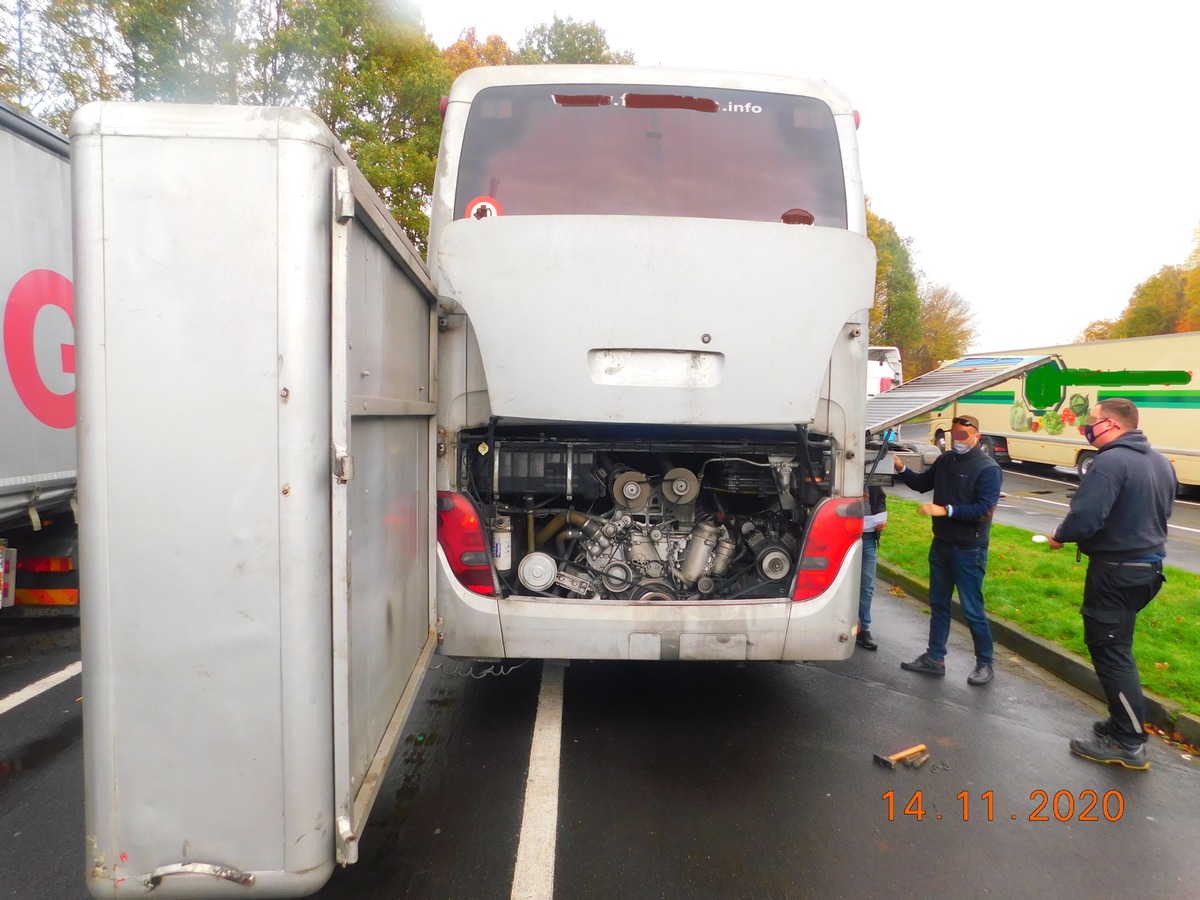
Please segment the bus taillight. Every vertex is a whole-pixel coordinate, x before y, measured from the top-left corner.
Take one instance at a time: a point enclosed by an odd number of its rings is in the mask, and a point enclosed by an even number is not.
[[[476,593],[491,596],[496,592],[492,566],[492,556],[487,544],[482,525],[475,507],[465,495],[451,492],[439,492],[437,502],[437,538],[456,578],[464,586]]]
[[[793,601],[802,601],[814,598],[829,588],[839,571],[847,553],[861,537],[863,522],[863,501],[859,498],[847,499],[830,499],[823,502],[816,510],[806,536],[793,595]]]

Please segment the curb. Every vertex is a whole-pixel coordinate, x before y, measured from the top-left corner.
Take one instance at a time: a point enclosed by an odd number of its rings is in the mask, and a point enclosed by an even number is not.
[[[1015,624],[995,617],[987,613],[995,641],[1088,694],[1102,701],[1106,700],[1090,661],[1048,640],[1029,634]],[[1148,722],[1168,736],[1174,736],[1191,747],[1200,747],[1200,717],[1182,711],[1180,704],[1144,690],[1145,712]],[[880,559],[877,564],[878,575],[885,580],[902,588],[913,597],[928,603],[928,584]],[[952,600],[952,615],[957,621],[966,624],[956,595]]]

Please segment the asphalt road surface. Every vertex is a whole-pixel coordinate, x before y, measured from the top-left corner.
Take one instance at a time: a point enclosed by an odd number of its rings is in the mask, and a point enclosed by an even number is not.
[[[915,603],[890,596],[878,585],[873,630],[882,643],[878,653],[857,652],[848,662],[797,665],[755,664],[573,663],[565,670],[552,896],[563,898],[741,897],[1109,896],[1117,879],[1151,896],[1194,897],[1200,872],[1197,764],[1157,738],[1150,748],[1153,769],[1143,774],[1087,762],[1068,754],[1067,740],[1088,733],[1100,704],[1001,651],[994,684],[974,689],[964,681],[973,663],[968,637],[956,623],[945,680],[903,672],[898,664],[924,650],[928,617]],[[319,897],[510,897],[540,666],[532,664],[502,679],[432,678],[405,756],[393,767],[367,831],[360,866],[337,872]],[[928,744],[933,759],[920,769],[886,770],[872,759],[918,743]]]

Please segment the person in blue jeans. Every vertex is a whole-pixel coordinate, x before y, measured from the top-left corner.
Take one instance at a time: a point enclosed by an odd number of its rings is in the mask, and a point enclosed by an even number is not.
[[[955,587],[974,642],[975,666],[967,680],[970,685],[986,685],[994,679],[993,640],[985,610],[982,586],[986,571],[991,522],[1001,492],[1002,473],[998,465],[980,446],[979,422],[974,416],[964,415],[952,419],[952,449],[940,455],[930,467],[919,474],[908,469],[897,455],[894,468],[901,481],[920,494],[933,489],[933,502],[921,504],[920,513],[931,517],[933,535],[929,555],[930,572],[929,591],[931,618],[927,650],[912,662],[901,663],[903,669],[937,677],[945,676],[945,661],[951,618],[951,600]]]
[[[871,615],[871,606],[876,578],[879,539],[887,520],[886,497],[882,488],[877,486],[870,486],[864,496],[868,509],[864,519],[862,539],[862,559],[858,631],[856,637],[857,645],[869,651],[875,651],[879,646],[870,633]]]

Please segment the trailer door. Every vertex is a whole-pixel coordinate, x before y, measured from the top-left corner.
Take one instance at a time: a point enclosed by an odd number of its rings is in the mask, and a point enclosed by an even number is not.
[[[72,125],[76,268],[78,287],[80,515],[84,583],[90,593],[83,621],[86,848],[88,888],[97,897],[301,896],[318,890],[339,862],[353,862],[362,828],[421,682],[431,647],[430,609],[434,530],[433,425],[435,305],[423,265],[333,136],[312,114],[295,110],[141,104],[94,104],[76,113]]]
[[[332,437],[334,768],[338,862],[345,864],[357,861],[357,843],[432,654],[433,545],[436,523],[433,457],[436,432],[433,390],[435,373],[436,307],[419,263],[364,183],[352,181],[353,169],[341,165],[334,170],[335,214],[332,236]]]

